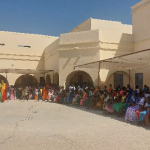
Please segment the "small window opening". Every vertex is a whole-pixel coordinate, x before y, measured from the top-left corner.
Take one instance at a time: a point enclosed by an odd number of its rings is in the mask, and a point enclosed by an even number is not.
[[[18,45],[18,47],[20,47],[31,48],[31,46],[25,45]]]
[[[5,46],[5,44],[4,43],[0,43],[1,46]]]

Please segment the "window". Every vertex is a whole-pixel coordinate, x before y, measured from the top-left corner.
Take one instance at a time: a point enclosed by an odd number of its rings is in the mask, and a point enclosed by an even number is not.
[[[142,90],[143,88],[143,73],[136,73],[135,76],[135,86],[138,85],[140,87],[138,88]]]
[[[31,46],[25,45],[18,45],[18,47],[20,47],[31,48]]]
[[[5,44],[4,43],[0,43],[0,46],[5,46]]]

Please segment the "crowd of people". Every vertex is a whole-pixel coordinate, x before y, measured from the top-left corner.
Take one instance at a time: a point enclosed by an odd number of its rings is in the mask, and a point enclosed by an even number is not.
[[[75,87],[74,85],[70,85],[67,89],[62,88],[64,87],[51,86],[47,85],[43,87],[39,86],[34,87],[30,86],[23,86],[15,87],[11,86],[6,88],[6,84],[5,86],[5,90],[2,91],[1,84],[0,85],[0,99],[3,103],[6,99],[9,100],[17,100],[15,99],[23,100],[21,99],[28,100],[42,100],[48,102],[53,102],[63,104],[74,105],[78,106],[85,107],[88,109],[99,109],[107,111],[108,113],[115,114],[118,116],[125,116],[125,120],[130,122],[139,123],[147,125],[149,125],[150,119],[150,90],[149,88],[146,84],[143,89],[139,89],[137,85],[134,91],[129,84],[127,87],[122,87],[122,89],[119,85],[114,90],[111,84],[107,89],[106,85],[104,88],[95,88],[92,86],[82,86],[84,87],[79,86]]]

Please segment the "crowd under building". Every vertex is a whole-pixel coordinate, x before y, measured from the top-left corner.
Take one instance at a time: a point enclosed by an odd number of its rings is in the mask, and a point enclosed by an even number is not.
[[[72,83],[77,84],[92,84],[95,86],[107,86],[111,84],[115,87],[119,85],[122,86],[130,83],[132,87],[139,85],[141,89],[145,83],[150,86],[149,78],[150,72],[150,67],[133,69],[129,70],[123,67],[118,69],[107,66],[105,68],[83,67],[75,67],[81,65],[116,57],[141,51],[140,57],[138,59],[140,64],[142,60],[150,60],[150,55],[145,56],[143,51],[150,48],[150,0],[143,0],[130,8],[132,8],[132,25],[128,25],[113,21],[95,19],[91,18],[88,19],[68,33],[62,34],[58,37],[41,35],[30,34],[10,32],[0,31],[0,79],[4,79],[9,85],[34,85],[46,83],[59,85],[60,86],[68,86]]]

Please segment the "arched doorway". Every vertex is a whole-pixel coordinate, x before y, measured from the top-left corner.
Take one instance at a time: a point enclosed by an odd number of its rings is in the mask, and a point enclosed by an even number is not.
[[[55,73],[54,78],[54,84],[58,86],[59,84],[59,74],[57,73]]]
[[[37,80],[34,76],[30,75],[24,75],[20,76],[17,80],[16,79],[15,86],[34,86],[38,85],[38,81]]]
[[[111,74],[110,75],[108,78],[107,83],[108,88],[111,83],[113,87],[114,88],[118,87],[119,84],[121,87],[126,86],[130,83],[131,87],[133,84],[133,83],[132,79],[127,72],[121,71],[118,71],[114,72]]]
[[[86,86],[87,85],[92,86],[93,85],[93,81],[90,75],[87,73],[83,71],[75,71],[71,73],[67,76],[66,81],[66,87],[67,87],[72,84],[74,84],[76,86],[80,85],[81,86]]]
[[[51,79],[49,74],[47,74],[46,79],[46,84],[50,84],[49,85],[51,84]]]
[[[0,84],[3,79],[4,81],[8,86],[8,80],[2,75],[0,75]]]

